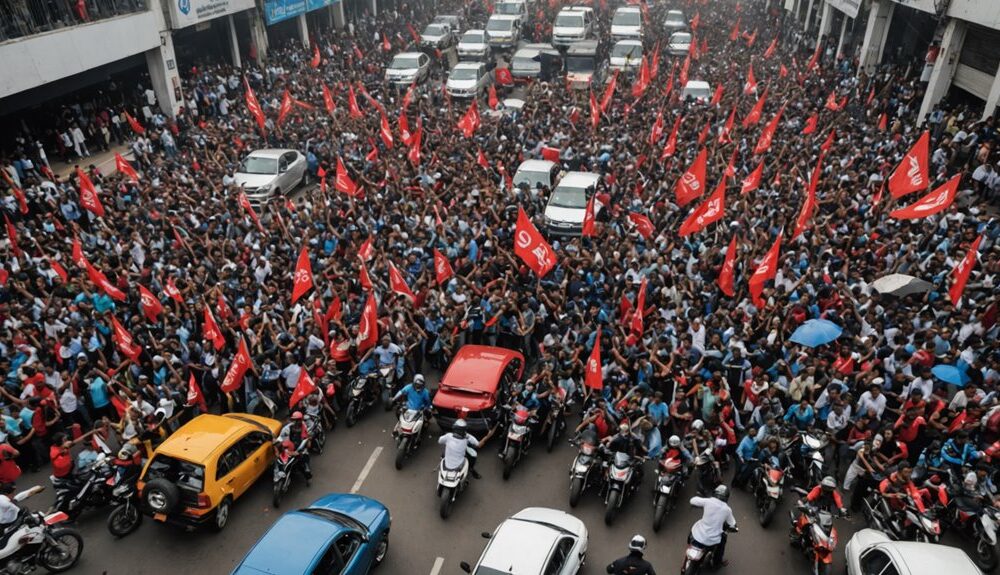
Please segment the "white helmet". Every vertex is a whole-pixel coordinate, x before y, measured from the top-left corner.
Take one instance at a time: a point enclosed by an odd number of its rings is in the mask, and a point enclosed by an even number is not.
[[[629,550],[634,551],[643,552],[647,544],[646,539],[642,535],[636,534],[632,538],[629,544]]]
[[[452,432],[456,436],[460,438],[464,438],[466,436],[468,424],[464,419],[458,419],[454,424]]]
[[[692,425],[692,429],[695,431],[700,431],[705,428],[704,427],[704,423],[701,419],[697,419],[693,421]]]
[[[681,439],[676,435],[672,435],[668,440],[668,445],[673,448],[680,447],[681,443]]]

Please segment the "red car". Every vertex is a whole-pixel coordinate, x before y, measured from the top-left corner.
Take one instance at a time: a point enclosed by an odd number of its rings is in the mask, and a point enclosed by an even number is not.
[[[511,384],[521,378],[525,363],[524,355],[516,351],[498,347],[475,345],[464,345],[456,354],[440,382],[433,400],[437,423],[444,430],[450,430],[460,413],[465,412],[463,417],[467,420],[470,431],[481,432],[488,430],[499,420],[502,406],[506,400]]]

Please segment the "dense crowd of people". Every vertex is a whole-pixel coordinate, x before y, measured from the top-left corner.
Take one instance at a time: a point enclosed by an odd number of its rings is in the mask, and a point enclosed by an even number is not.
[[[666,437],[705,429],[724,456],[750,461],[783,426],[827,431],[833,439],[830,468],[845,489],[876,487],[882,479],[950,473],[959,485],[971,470],[990,470],[1000,432],[996,227],[987,208],[999,189],[996,121],[960,107],[917,118],[923,87],[913,74],[889,67],[867,77],[852,59],[821,51],[778,11],[747,1],[724,9],[680,1],[689,18],[697,14],[695,50],[686,57],[648,53],[648,86],[641,75],[619,75],[605,110],[594,110],[587,92],[540,81],[521,87],[524,109],[481,109],[481,125],[467,137],[458,126],[469,107],[441,90],[447,70],[437,58],[428,81],[407,91],[384,82],[384,66],[432,16],[407,7],[316,38],[321,60],[299,46],[273,47],[265,64],[239,70],[219,63],[194,67],[184,79],[185,104],[176,119],[146,117],[134,109],[142,134],[125,125],[136,176],[88,169],[63,179],[10,159],[4,191],[7,228],[0,292],[0,366],[5,374],[3,432],[3,482],[16,479],[13,462],[32,471],[57,460],[71,430],[95,431],[92,442],[157,440],[200,411],[259,410],[286,404],[304,369],[320,387],[343,389],[372,351],[358,325],[367,302],[374,297],[380,335],[398,348],[406,377],[441,368],[464,343],[485,343],[520,349],[530,361],[525,377],[536,397],[558,387],[585,401],[583,417],[604,436],[626,423],[655,455]],[[554,149],[564,169],[600,173],[595,232],[585,237],[549,238],[557,260],[542,278],[515,252],[514,233],[519,207],[544,231],[541,214],[551,190],[512,186],[518,163]],[[302,150],[315,188],[253,208],[242,201],[232,175],[244,153],[271,147]],[[940,213],[912,219],[890,215],[925,193],[893,198],[885,183],[926,128],[929,134],[929,192],[960,174],[956,200]],[[677,184],[702,150],[708,151],[703,190],[725,189],[724,216],[701,231],[682,236],[678,229],[704,198],[680,206]],[[818,347],[792,342],[796,328],[813,319],[831,320],[844,333]],[[893,272],[929,281],[928,288],[909,295],[878,293],[872,283]],[[683,77],[707,80],[717,95],[711,103],[680,100]],[[242,342],[253,362],[235,390],[221,387]],[[290,297],[303,248],[311,263],[313,288],[296,302]],[[586,363],[599,340],[602,372],[598,388],[585,386]],[[775,271],[756,294],[748,281],[777,248]],[[955,269],[978,247],[970,276],[953,304]],[[104,213],[99,216],[80,199],[84,175],[93,182]],[[992,478],[981,474],[970,492],[984,501],[996,496]],[[483,22],[488,6],[476,2],[456,10],[467,20]],[[777,115],[773,144],[756,154],[759,137]],[[245,103],[249,88],[261,104],[263,130]],[[558,5],[538,5],[535,19],[551,23]],[[436,274],[435,253],[445,256],[454,274]],[[390,279],[390,266],[399,271],[413,298]],[[954,381],[935,376],[938,366],[954,367]],[[650,9],[647,26],[662,20],[659,7]],[[342,173],[357,189],[343,194]],[[278,120],[287,93],[294,105]],[[388,117],[392,145],[380,130]]]

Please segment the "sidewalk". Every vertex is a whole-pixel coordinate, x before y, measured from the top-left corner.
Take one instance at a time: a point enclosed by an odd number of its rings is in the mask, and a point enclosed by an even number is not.
[[[89,157],[81,158],[71,163],[66,163],[59,160],[50,160],[50,166],[54,174],[63,179],[73,172],[78,164],[83,170],[93,164],[100,170],[102,174],[109,175],[116,172],[114,155],[116,152],[122,154],[127,160],[130,156],[129,146],[125,145],[112,146],[108,151],[101,151],[93,154]]]

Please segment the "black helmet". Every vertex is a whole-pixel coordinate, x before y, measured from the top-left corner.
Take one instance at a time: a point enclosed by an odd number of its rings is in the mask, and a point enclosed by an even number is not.
[[[453,435],[459,438],[465,438],[467,434],[467,430],[468,424],[464,419],[460,419],[455,422],[452,431]]]

